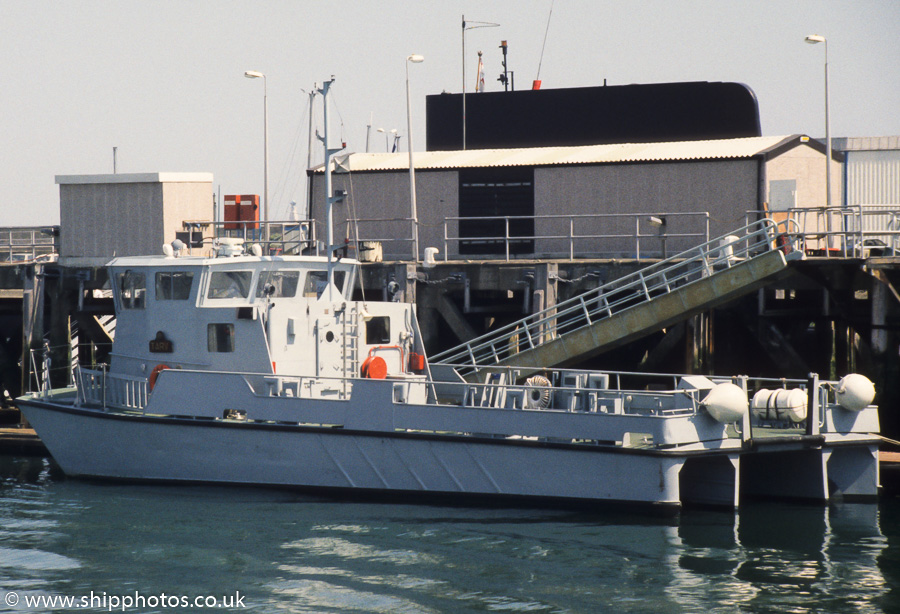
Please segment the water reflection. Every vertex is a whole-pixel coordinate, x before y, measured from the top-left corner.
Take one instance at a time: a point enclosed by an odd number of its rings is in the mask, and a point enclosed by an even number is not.
[[[839,504],[828,507],[770,504],[749,504],[735,514],[693,510],[666,522],[647,516],[505,509],[479,509],[333,502],[276,491],[220,488],[102,485],[62,479],[50,462],[0,458],[0,612],[5,591],[39,594],[84,594],[90,591],[225,595],[240,589],[248,612],[739,612],[869,612],[899,610],[900,554],[900,503],[888,499],[880,505]]]
[[[697,600],[696,591],[702,588],[705,598],[725,607],[764,611],[775,602],[786,612],[853,611],[869,608],[877,612],[877,604],[888,591],[888,584],[878,562],[887,547],[887,540],[879,528],[879,507],[872,504],[836,504],[829,507],[758,503],[742,508],[731,524],[723,517],[718,521],[706,514],[685,514],[680,521],[677,540],[677,569],[673,571],[673,581],[669,588],[673,600],[688,607],[705,607]]]

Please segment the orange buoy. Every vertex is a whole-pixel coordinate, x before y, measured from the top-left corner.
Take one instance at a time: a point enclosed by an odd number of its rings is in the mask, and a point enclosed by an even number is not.
[[[167,365],[163,364],[157,364],[153,369],[150,374],[148,381],[148,386],[150,391],[152,391],[155,385],[157,379],[159,375],[162,371],[171,368]]]
[[[385,379],[387,374],[387,366],[385,360],[378,356],[369,356],[363,363],[361,367],[362,376],[371,379]]]

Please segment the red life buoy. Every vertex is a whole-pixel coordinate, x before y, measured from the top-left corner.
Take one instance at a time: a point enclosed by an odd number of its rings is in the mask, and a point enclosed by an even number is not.
[[[148,381],[148,386],[150,391],[152,391],[155,385],[157,379],[159,375],[162,371],[171,368],[167,365],[163,364],[158,364],[151,372]]]
[[[791,237],[786,234],[779,234],[776,238],[776,242],[777,248],[781,250],[786,255],[793,251],[793,247]]]
[[[385,379],[387,374],[387,366],[385,360],[378,356],[369,356],[363,363],[361,367],[361,373],[363,377],[374,379]]]

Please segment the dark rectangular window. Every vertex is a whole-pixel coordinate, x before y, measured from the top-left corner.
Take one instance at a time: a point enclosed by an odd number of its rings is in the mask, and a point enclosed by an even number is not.
[[[312,271],[308,273],[303,292],[303,297],[320,297],[327,286],[327,280],[328,276],[327,271]],[[334,271],[334,282],[338,291],[342,293],[345,279],[345,271]]]
[[[120,304],[123,309],[143,309],[145,306],[146,284],[144,273],[139,273],[128,270],[117,275],[118,281],[117,285]]]
[[[186,300],[189,298],[193,281],[193,273],[180,271],[173,272],[156,272],[156,300]]]
[[[366,343],[369,345],[390,343],[390,318],[385,316],[383,317],[373,317],[366,322]]]
[[[459,217],[471,219],[461,220],[459,227],[460,244],[459,249],[461,254],[504,254],[506,250],[507,224],[510,254],[531,254],[534,250],[534,169],[530,167],[509,167],[505,168],[461,169],[459,173]]]
[[[207,298],[212,299],[247,298],[249,294],[253,271],[214,271],[211,276],[208,289]]]
[[[261,274],[257,285],[256,296],[258,298],[268,296],[272,298],[277,298],[281,297],[290,298],[296,295],[299,279],[300,271],[269,271]]]
[[[234,325],[230,323],[216,324],[208,324],[208,352],[235,352]]]

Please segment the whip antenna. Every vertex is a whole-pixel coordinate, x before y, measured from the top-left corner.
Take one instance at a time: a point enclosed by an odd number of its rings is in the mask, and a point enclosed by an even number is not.
[[[542,49],[539,61],[539,65],[536,78],[533,84],[533,89],[535,90],[540,89],[541,82],[540,79],[540,74],[543,57],[546,45],[547,37],[549,31],[549,27],[552,16],[553,5],[556,0],[551,0],[551,5],[546,26],[544,40],[543,39]]]

